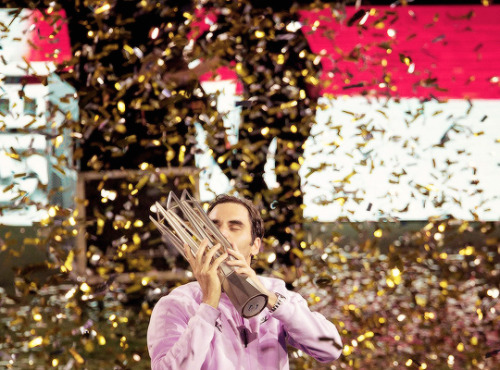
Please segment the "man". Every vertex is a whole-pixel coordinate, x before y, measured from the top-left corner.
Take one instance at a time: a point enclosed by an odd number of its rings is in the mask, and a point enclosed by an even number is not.
[[[310,312],[306,301],[299,294],[287,290],[283,281],[274,278],[258,277],[250,265],[251,257],[258,253],[262,243],[264,224],[257,209],[249,201],[226,195],[217,197],[208,210],[208,215],[234,248],[214,259],[215,252],[220,249],[220,244],[208,251],[204,241],[195,256],[186,246],[186,255],[197,281],[177,288],[158,302],[152,313],[147,335],[148,347],[153,369],[288,369],[287,343],[323,362],[333,361],[340,356],[342,347],[340,336],[334,325],[319,313]],[[221,290],[221,284],[216,270],[223,261],[234,267],[236,272],[250,277],[269,297],[268,306],[260,314],[249,319],[243,318]],[[235,260],[226,260],[230,254]]]

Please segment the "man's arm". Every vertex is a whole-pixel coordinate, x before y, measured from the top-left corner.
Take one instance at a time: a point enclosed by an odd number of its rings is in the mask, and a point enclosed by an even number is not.
[[[335,326],[321,314],[317,312],[311,312],[305,299],[297,293],[286,290],[284,286],[277,291],[286,298],[271,315],[281,322],[288,336],[288,341],[290,345],[303,351],[317,360],[321,362],[329,362],[338,359],[342,352],[342,342],[339,334]]]
[[[178,289],[173,291],[169,296],[162,298],[154,308],[148,329],[148,348],[152,363],[152,369],[199,369],[205,360],[213,338],[216,320],[221,315],[218,309],[221,293],[221,285],[217,272],[218,267],[228,257],[226,252],[215,258],[215,254],[220,248],[220,243],[206,252],[208,242],[203,240],[195,256],[187,245],[184,245],[186,257],[200,286],[201,292],[201,304],[197,302],[189,289],[182,290]]]
[[[310,311],[306,301],[297,293],[288,291],[283,280],[274,292],[265,287],[251,267],[240,252],[234,249],[227,252],[236,259],[225,262],[230,266],[234,266],[237,273],[250,277],[269,297],[268,306],[273,317],[281,321],[289,337],[289,344],[303,351],[317,360],[321,362],[329,362],[338,359],[342,352],[342,343],[338,332],[335,326],[320,313]],[[283,296],[287,300],[280,302],[273,312],[273,308],[279,299],[275,293],[276,292]]]
[[[161,299],[154,308],[149,324],[147,336],[148,349],[151,359],[151,366],[152,370],[169,369],[200,369],[207,357],[214,334],[216,321],[220,314],[218,310],[205,303],[197,304],[193,298],[178,292],[174,290],[170,295]]]

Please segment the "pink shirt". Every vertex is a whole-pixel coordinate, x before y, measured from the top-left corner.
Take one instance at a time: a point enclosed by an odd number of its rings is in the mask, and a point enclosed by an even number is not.
[[[329,362],[335,360],[341,355],[342,347],[340,336],[334,325],[320,314],[309,310],[307,303],[299,294],[287,290],[283,281],[272,278],[258,277],[267,289],[282,294],[286,299],[272,314],[266,307],[259,315],[245,320],[236,310],[226,295],[222,294],[218,309],[206,304],[202,303],[202,293],[198,282],[189,283],[175,289],[167,296],[161,298],[154,308],[148,328],[147,339],[152,369],[255,369],[289,369],[287,350],[287,344],[299,349],[321,362]]]

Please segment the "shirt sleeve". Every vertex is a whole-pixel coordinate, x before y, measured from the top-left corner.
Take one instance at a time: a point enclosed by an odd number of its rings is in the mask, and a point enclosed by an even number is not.
[[[175,294],[175,290],[171,294],[161,299],[156,305],[153,310],[148,328],[147,337],[148,349],[151,359],[151,366],[152,370],[169,369],[200,369],[207,357],[214,334],[216,321],[220,315],[220,311],[204,303],[199,304],[187,295]]]
[[[342,352],[342,342],[339,334],[334,324],[328,320],[321,314],[317,312],[311,312],[306,301],[300,294],[286,290],[284,287],[276,291],[283,295],[286,299],[272,314],[273,317],[279,320],[288,336],[288,343],[292,346],[303,351],[317,360],[321,362],[329,362],[338,359]]]

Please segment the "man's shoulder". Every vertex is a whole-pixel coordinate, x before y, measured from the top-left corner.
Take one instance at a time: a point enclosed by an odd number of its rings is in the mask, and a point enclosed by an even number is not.
[[[284,281],[283,280],[271,277],[263,276],[259,276],[259,278],[264,285],[268,290],[273,291],[280,290],[278,291],[286,290],[286,285]]]
[[[197,291],[201,291],[201,288],[198,282],[196,281],[191,281],[191,282],[175,287],[171,292],[171,293],[176,291],[178,292],[182,292],[182,291],[186,292],[190,291],[192,292]]]
[[[197,282],[191,282],[175,288],[168,294],[160,298],[154,307],[153,316],[158,317],[162,317],[166,320],[170,320],[174,317],[187,322],[188,319],[194,315],[202,300],[201,288]]]
[[[179,301],[184,303],[190,301],[194,303],[200,303],[202,299],[202,294],[201,289],[198,282],[194,281],[177,287],[172,290],[166,295],[159,300],[163,302],[172,301]]]

